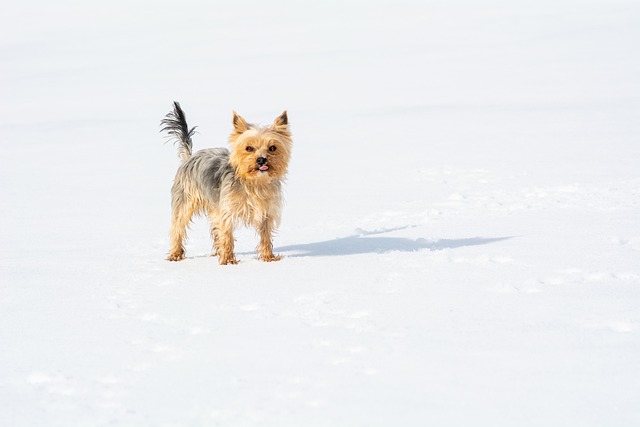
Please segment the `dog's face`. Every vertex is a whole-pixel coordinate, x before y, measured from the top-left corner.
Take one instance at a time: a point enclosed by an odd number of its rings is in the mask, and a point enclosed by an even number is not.
[[[233,119],[234,132],[230,136],[231,151],[230,162],[235,167],[237,175],[245,181],[256,183],[266,183],[283,178],[286,174],[291,151],[292,140],[288,127],[288,119],[286,110],[269,126],[261,127],[249,124],[240,116],[234,112]]]

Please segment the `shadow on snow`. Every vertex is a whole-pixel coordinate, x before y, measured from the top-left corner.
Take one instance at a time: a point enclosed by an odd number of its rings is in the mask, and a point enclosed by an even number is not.
[[[497,237],[491,238],[477,237],[458,239],[442,239],[434,241],[421,238],[415,239],[396,237],[368,237],[405,228],[406,227],[369,232],[363,231],[351,236],[318,242],[283,246],[273,249],[278,253],[285,253],[289,257],[320,256],[329,256],[363,254],[379,254],[392,251],[411,252],[426,249],[434,251],[446,249],[453,249],[462,247],[484,245],[512,238],[513,237]]]

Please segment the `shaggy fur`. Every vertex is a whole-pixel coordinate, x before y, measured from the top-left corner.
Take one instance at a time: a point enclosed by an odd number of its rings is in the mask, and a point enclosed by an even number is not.
[[[283,112],[270,126],[259,126],[247,123],[238,113],[233,113],[233,131],[229,138],[230,150],[223,148],[204,149],[192,154],[191,138],[195,128],[189,129],[184,112],[178,103],[174,101],[174,108],[162,121],[163,129],[178,143],[178,153],[182,161],[177,171],[171,192],[172,222],[170,232],[171,246],[167,260],[178,261],[185,258],[184,242],[187,229],[193,215],[204,214],[209,217],[213,242],[213,255],[219,257],[220,264],[236,264],[233,231],[240,223],[257,229],[260,239],[257,251],[259,258],[264,261],[277,261],[281,257],[273,253],[272,237],[279,225],[283,201],[281,187],[286,175],[291,152],[292,141],[289,130],[287,112]]]

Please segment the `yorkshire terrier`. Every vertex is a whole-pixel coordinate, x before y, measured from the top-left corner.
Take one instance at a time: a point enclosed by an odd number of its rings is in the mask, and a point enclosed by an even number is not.
[[[210,221],[214,256],[218,256],[220,265],[238,264],[234,252],[234,229],[241,224],[255,228],[261,239],[256,249],[260,260],[268,262],[281,260],[280,256],[273,253],[272,238],[280,222],[283,203],[282,188],[291,154],[292,142],[286,110],[269,126],[260,126],[249,123],[237,113],[233,113],[233,131],[229,138],[230,149],[222,148],[203,149],[192,154],[192,139],[196,127],[188,128],[185,115],[178,102],[174,102],[172,111],[161,121],[162,131],[166,131],[176,142],[181,163],[177,171],[171,192],[172,220],[170,231],[171,245],[167,260],[179,261],[185,258],[184,242],[187,228],[194,214],[206,214]]]

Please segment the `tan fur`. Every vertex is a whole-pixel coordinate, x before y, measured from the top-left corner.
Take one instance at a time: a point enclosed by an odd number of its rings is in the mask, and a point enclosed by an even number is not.
[[[241,224],[255,228],[260,238],[257,250],[260,259],[267,262],[280,260],[280,256],[273,254],[272,237],[279,225],[283,202],[281,188],[285,178],[291,153],[291,135],[288,129],[288,120],[286,111],[269,126],[261,127],[249,124],[234,112],[233,119],[234,130],[229,138],[230,152],[227,159],[221,151],[203,150],[185,158],[176,175],[172,192],[172,223],[170,231],[171,245],[168,260],[179,261],[185,258],[184,242],[187,228],[194,214],[206,214],[210,221],[214,256],[218,256],[220,264],[236,264],[233,231],[236,226]],[[268,170],[260,171],[257,158],[263,158]],[[202,177],[214,176],[212,183]]]

